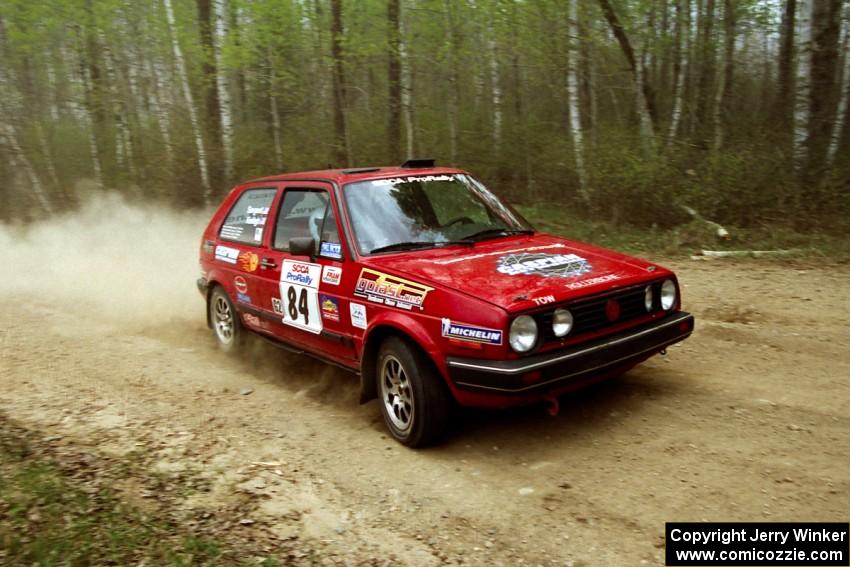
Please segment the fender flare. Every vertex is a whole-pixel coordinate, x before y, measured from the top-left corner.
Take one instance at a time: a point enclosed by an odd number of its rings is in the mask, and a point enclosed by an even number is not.
[[[384,311],[376,316],[369,324],[368,328],[362,339],[363,343],[360,373],[360,404],[377,397],[375,375],[378,349],[385,338],[390,335],[399,335],[408,339],[423,352],[446,383],[450,390],[453,390],[447,376],[447,368],[441,349],[434,341],[432,337],[419,320],[403,312],[391,311]]]

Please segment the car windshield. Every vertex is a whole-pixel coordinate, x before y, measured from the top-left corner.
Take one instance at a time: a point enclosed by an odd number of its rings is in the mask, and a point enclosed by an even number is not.
[[[345,186],[344,195],[359,250],[363,255],[384,251],[422,249],[454,243],[470,243],[487,238],[495,238],[509,234],[533,232],[532,226],[476,180],[466,174],[432,174],[428,175],[416,175],[351,183]]]

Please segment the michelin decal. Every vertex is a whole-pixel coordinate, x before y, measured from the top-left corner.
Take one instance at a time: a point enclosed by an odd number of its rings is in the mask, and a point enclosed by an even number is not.
[[[483,344],[496,345],[501,345],[503,332],[499,330],[480,327],[454,322],[447,318],[442,318],[442,336],[446,338]]]

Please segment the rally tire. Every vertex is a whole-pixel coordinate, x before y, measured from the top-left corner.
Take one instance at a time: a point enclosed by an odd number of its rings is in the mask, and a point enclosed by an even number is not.
[[[211,292],[208,304],[209,321],[218,347],[226,353],[234,353],[243,342],[244,333],[238,313],[228,295],[222,287],[216,286]]]
[[[384,341],[379,349],[376,371],[376,389],[382,414],[387,427],[394,438],[404,445],[415,448],[431,445],[442,439],[448,429],[450,406],[450,398],[445,384],[427,357],[416,346],[397,336],[391,336]]]

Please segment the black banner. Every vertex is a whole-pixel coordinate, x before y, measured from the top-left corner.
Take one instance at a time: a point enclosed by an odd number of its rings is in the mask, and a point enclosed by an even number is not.
[[[683,522],[666,524],[666,566],[671,567],[728,566],[745,567],[799,566],[804,567],[850,567],[850,525],[846,523],[777,523],[757,522],[735,523],[707,523]]]

